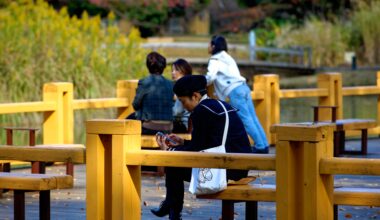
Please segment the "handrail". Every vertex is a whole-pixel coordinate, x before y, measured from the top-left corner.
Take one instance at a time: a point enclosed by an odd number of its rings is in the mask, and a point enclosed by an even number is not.
[[[129,105],[129,100],[126,98],[98,98],[96,99],[81,99],[73,100],[73,106],[74,110],[79,109],[86,109],[105,108],[124,107],[128,107]]]
[[[319,161],[320,169],[320,174],[340,174],[361,175],[380,175],[380,159],[371,159],[367,158],[365,159],[359,158],[324,158]]]
[[[36,112],[41,112],[54,111],[56,108],[56,104],[55,102],[51,102],[35,101],[37,102],[32,102],[12,103],[8,103],[0,104],[0,114],[10,114],[17,113]]]
[[[362,95],[380,95],[380,88],[376,86],[359,86],[357,87],[343,87],[342,90],[342,95],[345,96]]]
[[[128,151],[126,155],[126,165],[161,166],[200,167],[200,160],[203,164],[207,164],[208,167],[217,168],[242,169],[243,170],[275,170],[276,165],[275,160],[275,155],[240,154],[236,153],[210,153],[188,152],[162,151],[142,150],[137,151]],[[178,158],[182,158],[179,161]]]
[[[311,89],[307,88],[308,89],[284,89],[280,90],[280,98],[292,98],[311,97],[324,97],[328,96],[328,90],[326,89],[315,88]]]

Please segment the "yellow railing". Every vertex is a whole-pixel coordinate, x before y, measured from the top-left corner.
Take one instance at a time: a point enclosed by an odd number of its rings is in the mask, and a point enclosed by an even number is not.
[[[333,127],[329,125],[313,124],[295,124],[273,125],[272,130],[277,135],[276,150],[276,155],[235,154],[231,153],[226,154],[194,152],[157,151],[141,150],[141,122],[132,120],[89,120],[86,125],[87,133],[86,153],[87,169],[86,173],[87,191],[86,205],[87,219],[122,219],[137,220],[141,219],[141,165],[183,167],[201,167],[254,170],[276,170],[276,213],[277,219],[299,220],[304,219],[333,220],[333,204],[380,206],[380,189],[334,189],[334,174],[380,175],[380,159],[367,159],[333,158]],[[243,200],[255,200],[255,194],[248,192]]]
[[[117,114],[115,118],[122,119],[129,115],[133,110],[131,104],[135,95],[135,91],[137,87],[137,80],[121,80],[117,82],[116,91],[116,97],[91,99],[74,99],[73,94],[73,83],[46,83],[43,88],[43,100],[35,102],[11,103],[0,104],[0,114],[9,114],[31,112],[43,112],[43,144],[69,144],[73,143],[74,125],[74,110],[91,109],[117,108]],[[275,143],[275,136],[269,132],[271,125],[280,123],[280,100],[285,99],[301,98],[305,97],[318,98],[318,105],[335,105],[340,107],[337,109],[338,119],[341,119],[343,115],[343,96],[360,95],[377,95],[380,97],[380,71],[377,75],[377,85],[354,87],[342,87],[342,78],[340,73],[333,73],[319,74],[317,78],[317,88],[291,89],[280,89],[279,82],[279,76],[274,74],[259,75],[254,76],[253,85],[254,91],[250,92],[255,104],[256,112],[260,121],[261,122],[271,144]],[[380,134],[380,98],[377,100],[377,121],[379,126],[369,130],[369,134]],[[327,120],[330,114],[321,114],[320,119]],[[348,132],[349,136],[353,132]]]

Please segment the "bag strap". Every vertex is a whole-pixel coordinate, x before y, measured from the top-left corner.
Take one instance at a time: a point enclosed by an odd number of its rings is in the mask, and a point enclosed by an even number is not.
[[[225,146],[226,141],[228,132],[229,124],[229,117],[228,112],[225,107],[222,103],[221,101],[217,100],[224,110],[226,117],[224,118],[226,118],[224,130],[223,135],[222,146]]]

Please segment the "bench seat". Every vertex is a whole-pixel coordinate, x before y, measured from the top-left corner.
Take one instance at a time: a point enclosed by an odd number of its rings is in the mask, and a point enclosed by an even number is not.
[[[234,202],[246,202],[246,220],[253,220],[257,219],[257,201],[276,202],[276,186],[268,184],[250,184],[248,185],[230,185],[224,190],[216,194],[198,195],[197,198],[202,199],[207,199],[222,200],[222,220],[228,220],[233,219],[234,213]],[[337,219],[337,211],[338,213],[337,205],[345,205],[368,206],[380,206],[380,189],[368,188],[357,188],[341,187],[334,189],[334,205],[335,219]]]
[[[50,219],[50,190],[59,189],[65,189],[73,187],[73,177],[69,175],[40,174],[24,174],[16,173],[0,172],[0,188],[12,190],[14,191],[14,220],[25,220],[25,192],[32,191],[39,191],[40,197],[40,220],[46,220]]]

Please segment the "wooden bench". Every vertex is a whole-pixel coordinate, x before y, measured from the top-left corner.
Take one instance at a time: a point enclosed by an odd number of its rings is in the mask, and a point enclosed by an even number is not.
[[[373,128],[377,126],[376,121],[372,119],[345,119],[337,120],[337,106],[313,106],[314,112],[314,123],[335,123],[336,125],[334,133],[334,156],[338,156],[343,153],[350,154],[360,154],[365,155],[367,154],[368,132],[368,128]],[[351,151],[345,150],[345,130],[361,130],[361,151]],[[319,109],[326,108],[331,109],[331,122],[319,121]]]
[[[30,161],[45,162],[65,162],[67,165],[66,173],[73,176],[73,169],[72,167],[74,163],[85,163],[85,154],[86,150],[84,145],[78,144],[52,144],[48,145],[24,146],[16,146],[0,145],[0,160]]]
[[[228,186],[226,190],[215,194],[203,195],[196,196],[200,199],[207,199],[222,200],[222,220],[234,220],[234,202],[246,202],[246,213],[245,211],[246,220],[256,220],[258,207],[257,204],[258,201],[271,202],[276,202],[276,186],[267,184],[251,184],[247,185],[238,185]],[[334,189],[334,219],[337,219],[338,213],[338,205],[374,206],[380,206],[380,189],[362,188],[356,188],[343,187]]]
[[[46,220],[50,219],[50,190],[59,189],[65,189],[73,187],[73,177],[69,175],[62,175],[40,174],[22,174],[16,173],[0,172],[0,188],[12,190],[14,191],[14,220],[21,220],[25,219],[25,192],[32,191],[39,191],[40,197],[39,201],[40,207],[40,220]]]
[[[201,195],[197,196],[197,198],[204,199],[222,200],[222,220],[234,220],[234,202],[246,202],[245,215],[245,220],[257,220],[257,209],[258,211],[257,203],[258,201],[275,202],[276,198],[276,185],[260,184],[248,184],[246,185],[236,185],[228,186],[227,189],[215,194]]]

